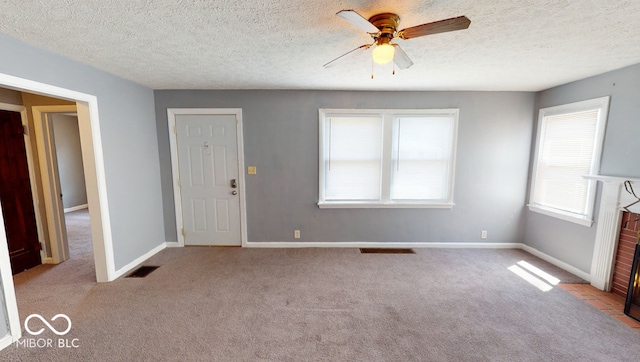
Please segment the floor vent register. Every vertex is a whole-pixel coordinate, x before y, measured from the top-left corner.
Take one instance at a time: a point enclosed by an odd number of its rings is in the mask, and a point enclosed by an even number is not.
[[[363,254],[415,254],[415,250],[408,248],[360,248],[360,252]]]
[[[158,268],[160,266],[142,266],[137,269],[127,276],[127,278],[143,278],[147,276],[152,272]]]

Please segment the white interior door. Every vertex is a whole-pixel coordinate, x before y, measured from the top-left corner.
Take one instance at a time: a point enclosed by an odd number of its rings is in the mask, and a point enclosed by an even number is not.
[[[175,118],[180,190],[184,241],[184,245],[214,245],[237,246],[241,245],[240,199],[238,149],[236,122],[236,114],[177,114]]]

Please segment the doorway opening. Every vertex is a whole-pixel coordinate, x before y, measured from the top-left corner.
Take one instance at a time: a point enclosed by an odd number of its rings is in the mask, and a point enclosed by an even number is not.
[[[70,258],[70,254],[65,213],[65,209],[70,210],[81,209],[88,206],[84,167],[81,153],[82,151],[76,105],[56,105],[52,106],[31,106],[32,111],[36,142],[38,150],[39,166],[45,203],[45,211],[49,240],[45,244],[47,255],[46,263],[58,264]],[[78,226],[75,222],[74,229]]]
[[[91,220],[89,212],[78,117],[76,104],[45,106],[36,106],[32,104],[56,102],[56,99],[21,92],[23,105],[0,103],[2,126],[0,135],[5,138],[0,150],[3,155],[0,165],[4,171],[0,176],[0,182],[7,234],[12,273],[17,274],[42,264],[60,264],[71,257],[68,241],[72,242],[75,256],[87,259],[84,266],[90,268],[90,279],[96,279],[91,230]]]
[[[24,92],[66,100],[75,103],[77,113],[86,186],[88,207],[91,215],[90,224],[95,275],[95,281],[104,282],[115,280],[117,276],[115,267],[106,183],[104,162],[103,158],[97,97],[96,96],[0,73],[0,87],[11,91]],[[19,339],[22,335],[14,285],[12,276],[2,213],[0,211],[0,267],[1,291],[3,295],[6,309],[9,333],[4,339],[0,340],[0,349]]]
[[[68,245],[58,248],[65,251],[68,259],[85,259],[86,269],[95,274],[95,267],[93,261],[93,249],[91,239],[90,214],[88,208],[84,170],[82,159],[77,113],[49,113],[45,115],[51,123],[53,134],[53,141],[57,163],[58,177],[64,215],[65,229],[66,236],[60,240]]]

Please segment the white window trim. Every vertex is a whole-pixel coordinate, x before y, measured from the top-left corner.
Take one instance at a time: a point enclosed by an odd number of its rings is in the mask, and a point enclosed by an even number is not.
[[[450,209],[455,205],[453,201],[455,178],[455,163],[456,157],[459,109],[319,109],[319,200],[317,204],[319,208],[437,208]],[[449,191],[446,199],[433,201],[425,200],[408,200],[394,201],[390,199],[391,167],[391,152],[383,153],[381,186],[382,190],[382,199],[378,201],[326,201],[324,193],[325,178],[324,161],[325,143],[326,139],[325,130],[325,120],[327,115],[337,116],[359,115],[377,115],[383,118],[384,135],[383,148],[391,149],[392,142],[391,131],[394,117],[401,115],[411,115],[418,116],[440,114],[453,115],[453,131],[451,163],[449,178]]]
[[[581,215],[577,215],[559,210],[553,209],[538,205],[528,204],[528,207],[530,211],[549,216],[584,226],[591,227],[593,223],[593,211],[586,217],[582,217]]]
[[[544,130],[544,126],[543,121],[545,117],[567,113],[583,111],[600,108],[595,138],[595,148],[590,170],[589,174],[595,174],[599,171],[606,127],[610,97],[607,96],[594,99],[540,109],[539,113],[533,166],[529,196],[530,203],[527,205],[530,211],[542,214],[588,227],[592,227],[595,203],[596,189],[596,180],[589,180],[587,200],[587,214],[583,216],[564,211],[535,204],[531,202],[533,200],[535,189],[535,183],[537,179],[538,160],[541,151],[540,138]]]

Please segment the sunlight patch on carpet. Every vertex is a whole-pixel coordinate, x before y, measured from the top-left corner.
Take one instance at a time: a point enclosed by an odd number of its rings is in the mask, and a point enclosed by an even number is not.
[[[560,280],[552,275],[536,267],[527,262],[522,260],[517,263],[520,266],[540,278],[545,280],[548,283],[554,286],[559,284]]]
[[[540,290],[544,292],[550,291],[553,287],[542,280],[538,278],[526,270],[522,268],[517,265],[513,265],[507,268],[507,269],[526,281]]]

